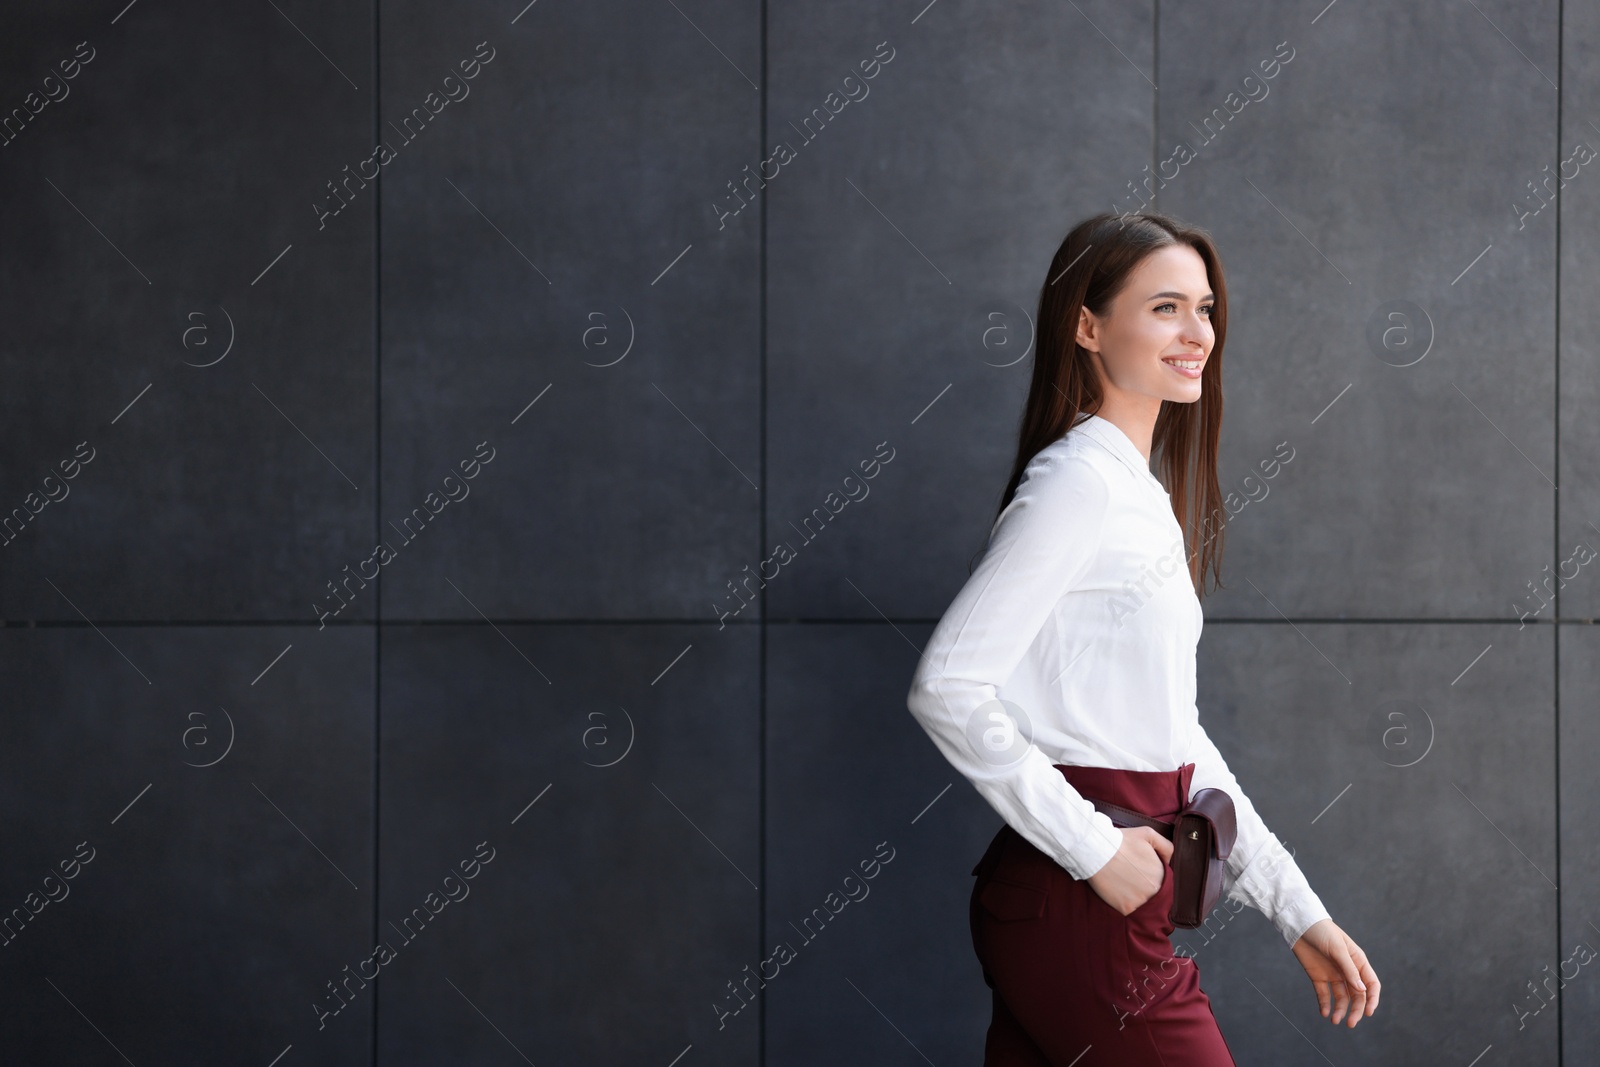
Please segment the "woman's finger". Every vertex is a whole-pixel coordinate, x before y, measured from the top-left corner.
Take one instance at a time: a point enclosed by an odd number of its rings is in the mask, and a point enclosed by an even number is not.
[[[1175,847],[1171,841],[1150,827],[1140,827],[1144,832],[1143,837],[1152,847],[1164,865],[1169,863],[1174,852]]]
[[[1366,956],[1357,946],[1356,952],[1360,953],[1360,965],[1362,977],[1367,987],[1367,996],[1366,1013],[1369,1017],[1376,1011],[1381,987],[1381,983]]]
[[[1341,979],[1332,979],[1329,984],[1333,987],[1335,1004],[1333,1013],[1330,1020],[1336,1024],[1342,1021],[1348,1009],[1350,999],[1347,984]]]
[[[1325,1018],[1329,1017],[1331,1009],[1331,986],[1329,982],[1313,980],[1312,984],[1318,1001],[1320,1014]]]
[[[1340,938],[1331,939],[1331,954],[1336,965],[1344,975],[1346,984],[1350,992],[1350,1002],[1345,1024],[1353,1028],[1365,1012],[1368,994],[1357,963],[1353,958],[1350,949],[1353,944],[1346,935]]]
[[[1334,939],[1330,955],[1343,974],[1346,981],[1353,990],[1364,993],[1365,985],[1357,963],[1352,956],[1349,945],[1338,939]]]
[[[1363,1016],[1366,1004],[1367,994],[1365,990],[1356,990],[1352,995],[1350,1009],[1345,1023],[1353,1029]]]
[[[1320,1014],[1325,1018],[1329,1017],[1331,1008],[1331,985],[1327,982],[1321,982],[1313,980],[1313,987],[1318,1001]]]

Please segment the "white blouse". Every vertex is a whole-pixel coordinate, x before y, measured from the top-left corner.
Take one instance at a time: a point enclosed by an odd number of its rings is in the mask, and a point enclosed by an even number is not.
[[[1112,421],[1091,414],[1029,461],[1015,494],[993,526],[984,556],[937,625],[914,675],[906,704],[936,745],[1013,829],[1076,878],[1089,878],[1117,853],[1122,834],[1054,768],[1054,763],[1168,772],[1193,761],[1191,791],[1220,787],[1232,797],[1237,814],[1237,842],[1226,862],[1226,897],[1266,914],[1291,947],[1311,924],[1330,916],[1288,852],[1261,819],[1198,720],[1195,656],[1204,616],[1189,576],[1184,540],[1168,494],[1135,444]]]

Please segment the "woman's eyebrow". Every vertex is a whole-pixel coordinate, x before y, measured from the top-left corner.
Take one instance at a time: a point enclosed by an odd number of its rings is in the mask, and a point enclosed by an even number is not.
[[[1146,298],[1149,300],[1168,297],[1183,300],[1188,300],[1187,294],[1175,291],[1163,291]],[[1209,292],[1200,297],[1203,300],[1210,300],[1215,298],[1215,293]]]

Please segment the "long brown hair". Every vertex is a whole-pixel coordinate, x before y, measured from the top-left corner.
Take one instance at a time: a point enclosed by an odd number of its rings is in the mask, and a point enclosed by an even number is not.
[[[1223,411],[1221,380],[1228,303],[1221,261],[1209,233],[1165,215],[1151,213],[1103,214],[1084,220],[1067,235],[1053,257],[1038,303],[1037,338],[1030,389],[1020,426],[1017,456],[998,511],[1011,502],[1027,464],[1041,449],[1064,436],[1083,413],[1097,413],[1103,400],[1102,386],[1089,352],[1077,344],[1076,335],[1082,306],[1103,317],[1139,262],[1155,250],[1182,242],[1194,248],[1204,262],[1215,299],[1210,317],[1215,342],[1203,369],[1201,398],[1195,404],[1163,401],[1153,432],[1152,454],[1188,547],[1189,573],[1198,595],[1204,595],[1204,575],[1209,568],[1219,587],[1222,538],[1226,515],[1216,471]]]

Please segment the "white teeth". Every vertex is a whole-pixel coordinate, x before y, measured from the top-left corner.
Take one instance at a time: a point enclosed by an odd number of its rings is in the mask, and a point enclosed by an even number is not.
[[[1192,370],[1197,369],[1201,366],[1203,361],[1199,360],[1182,360],[1168,359],[1164,361],[1176,366],[1186,369]]]

